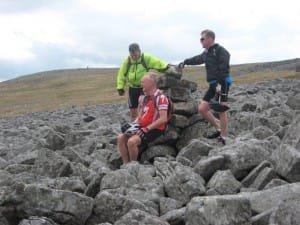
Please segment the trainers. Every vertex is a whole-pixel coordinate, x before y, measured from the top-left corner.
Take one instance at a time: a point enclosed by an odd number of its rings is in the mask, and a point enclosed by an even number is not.
[[[220,135],[221,134],[220,131],[216,130],[215,132],[208,135],[207,136],[208,139],[211,139],[218,138]]]
[[[218,137],[218,142],[223,143],[221,144],[226,145],[226,143],[225,139],[221,136]]]

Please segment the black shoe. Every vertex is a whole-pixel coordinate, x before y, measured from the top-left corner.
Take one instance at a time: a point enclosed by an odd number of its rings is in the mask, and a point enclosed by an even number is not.
[[[207,135],[207,138],[210,139],[218,138],[220,135],[221,134],[220,131],[216,130],[215,132],[210,134],[211,135]]]
[[[226,145],[226,143],[225,139],[221,136],[218,137],[218,142],[223,143],[221,144]]]

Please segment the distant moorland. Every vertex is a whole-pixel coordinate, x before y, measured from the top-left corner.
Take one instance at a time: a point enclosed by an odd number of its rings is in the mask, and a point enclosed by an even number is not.
[[[23,76],[0,83],[0,117],[4,117],[9,116],[33,112],[54,110],[60,108],[84,105],[90,105],[126,101],[127,97],[119,97],[116,91],[116,77],[118,70],[117,68],[106,69],[102,68],[87,68],[85,69],[78,69],[58,70],[42,72]],[[234,85],[264,81],[280,78],[300,78],[300,58],[295,59],[263,63],[257,63],[234,65],[231,66],[231,74],[234,80]],[[197,83],[199,88],[206,88],[205,74],[205,70],[203,66],[186,67],[183,72],[183,79],[191,80]]]

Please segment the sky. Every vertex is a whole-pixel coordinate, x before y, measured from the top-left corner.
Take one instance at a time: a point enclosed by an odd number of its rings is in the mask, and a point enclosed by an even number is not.
[[[133,43],[139,43],[142,51],[149,53],[169,63],[176,64],[187,58],[200,54],[203,50],[199,40],[201,31],[205,29],[212,29],[216,35],[216,42],[225,47],[231,53],[231,64],[237,64],[283,60],[300,57],[300,7],[296,0],[248,0],[244,1],[228,0],[153,0],[149,1],[123,0],[0,0],[0,81],[12,79],[23,75],[50,70],[76,68],[82,68],[119,67],[123,60],[128,54],[128,44]]]

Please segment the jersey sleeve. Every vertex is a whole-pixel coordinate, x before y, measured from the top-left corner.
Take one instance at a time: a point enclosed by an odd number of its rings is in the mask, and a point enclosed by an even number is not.
[[[157,107],[158,111],[163,110],[168,110],[168,106],[169,102],[168,98],[164,95],[162,94],[163,95],[159,95],[157,101]]]
[[[184,64],[189,65],[200,65],[204,63],[205,63],[206,53],[205,51],[199,55],[197,55],[195,56],[184,60]]]
[[[150,69],[154,69],[159,71],[163,71],[167,69],[168,63],[167,63],[164,61],[154,56],[147,53],[144,53],[144,59],[146,64],[149,70]]]

